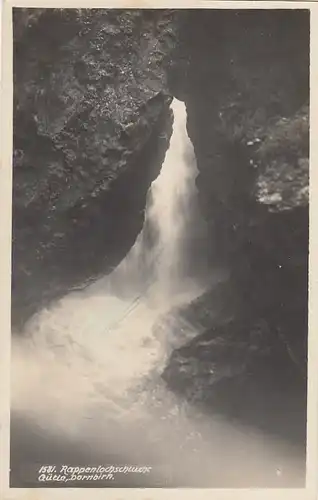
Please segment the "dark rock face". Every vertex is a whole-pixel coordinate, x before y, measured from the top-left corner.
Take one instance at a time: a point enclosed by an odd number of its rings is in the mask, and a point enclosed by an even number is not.
[[[171,73],[171,86],[174,92],[186,101],[188,112],[188,131],[194,145],[200,174],[197,180],[202,214],[209,224],[211,262],[229,269],[231,277],[227,284],[205,293],[186,313],[205,325],[205,332],[189,344],[174,352],[163,376],[169,385],[194,400],[199,400],[233,416],[257,423],[304,439],[305,427],[307,327],[307,296],[309,145],[309,13],[305,11],[210,11],[182,13],[179,20],[180,25],[179,61]],[[234,305],[233,310],[227,309],[216,319],[213,313],[216,297],[224,295],[224,286]],[[297,413],[296,421],[286,426],[286,416],[291,415],[291,422]]]
[[[44,303],[96,274],[109,272],[129,250],[142,226],[147,188],[159,171],[171,135],[170,97],[167,89],[166,74],[174,41],[171,12],[161,11],[86,9],[18,9],[14,10],[14,140],[13,177],[13,273],[12,317],[13,323],[23,321]]]

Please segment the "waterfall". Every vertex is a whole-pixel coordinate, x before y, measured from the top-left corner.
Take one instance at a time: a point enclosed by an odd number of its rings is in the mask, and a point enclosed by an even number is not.
[[[182,287],[187,269],[187,230],[190,234],[189,224],[191,213],[191,204],[196,193],[195,186],[195,178],[197,174],[192,146],[186,131],[186,112],[184,103],[174,100],[172,107],[174,114],[174,127],[169,149],[166,156],[160,175],[153,184],[150,191],[151,197],[150,204],[146,214],[148,224],[157,231],[157,255],[154,280],[158,283],[160,291],[164,294],[169,295]]]
[[[119,456],[119,463],[156,463],[155,478],[163,487],[172,473],[175,485],[238,487],[246,484],[247,478],[253,478],[254,484],[290,484],[291,478],[299,483],[299,465],[293,451],[256,433],[248,432],[214,417],[206,417],[192,405],[181,400],[167,389],[160,376],[172,350],[199,333],[191,326],[181,322],[175,310],[178,305],[186,303],[202,292],[202,287],[194,280],[189,267],[192,229],[200,225],[196,215],[196,168],[192,146],[186,132],[186,113],[184,103],[173,100],[174,124],[170,145],[159,176],[152,184],[148,194],[144,226],[132,249],[114,272],[81,291],[70,293],[49,308],[43,310],[28,321],[22,335],[12,336],[11,390],[12,444],[16,454],[14,460],[26,469],[32,461],[44,464],[69,463],[77,466],[81,452],[88,465],[114,463],[114,455]],[[281,460],[290,466],[290,472],[277,479],[274,467],[280,467]]]
[[[145,216],[144,227],[131,251],[116,270],[109,278],[110,292],[114,293],[118,290],[143,293],[151,286],[152,294],[156,296],[158,300],[171,302],[171,296],[180,293],[192,285],[189,278],[191,264],[190,259],[189,246],[193,229],[194,217],[198,218],[195,223],[200,224],[198,213],[195,180],[197,173],[195,158],[192,144],[187,134],[186,126],[187,120],[185,104],[175,98],[171,106],[174,117],[174,125],[169,147],[158,178],[153,182],[148,192]]]
[[[151,373],[155,373],[159,376],[169,352],[169,328],[165,329],[160,338],[155,333],[155,325],[159,317],[175,306],[189,300],[197,295],[200,287],[187,278],[188,264],[187,246],[191,216],[191,204],[195,196],[196,167],[191,143],[186,132],[186,112],[184,103],[173,99],[174,125],[170,145],[159,176],[152,184],[148,193],[144,227],[130,252],[114,272],[82,291],[70,293],[48,309],[42,311],[29,321],[22,336],[13,337],[12,378],[12,410],[25,413],[42,422],[48,422],[60,430],[81,428],[86,417],[94,412],[97,406],[102,405],[106,416],[112,415],[116,418],[142,396],[141,384],[148,380]]]

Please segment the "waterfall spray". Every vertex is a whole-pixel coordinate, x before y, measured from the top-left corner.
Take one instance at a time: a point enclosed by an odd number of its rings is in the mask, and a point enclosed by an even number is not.
[[[105,463],[119,455],[121,463],[142,463],[160,464],[153,469],[155,479],[165,485],[168,477],[161,467],[164,463],[173,474],[174,485],[211,486],[243,486],[250,477],[262,479],[266,474],[273,483],[272,471],[280,455],[289,464],[291,452],[277,445],[264,451],[264,436],[254,437],[228,423],[202,415],[195,407],[184,403],[164,385],[161,375],[171,351],[197,335],[198,331],[191,325],[181,321],[174,308],[193,299],[202,289],[187,279],[189,258],[188,246],[194,221],[196,167],[191,143],[186,133],[186,114],[184,104],[174,99],[172,106],[174,113],[174,126],[170,146],[158,178],[152,183],[148,195],[144,227],[130,253],[112,274],[81,291],[70,293],[47,310],[43,310],[28,322],[22,335],[12,337],[11,390],[12,442],[16,442],[22,434],[22,444],[18,441],[18,462],[25,445],[27,449],[25,462],[68,463],[71,449],[72,459],[77,466],[79,445],[88,462]],[[291,462],[291,476],[296,477],[298,465]],[[50,449],[60,443],[57,455]]]
[[[117,412],[132,399],[126,395],[153,371],[159,373],[168,354],[169,330],[159,339],[154,335],[153,328],[159,317],[174,306],[189,300],[199,292],[196,286],[185,287],[187,244],[192,199],[195,195],[195,163],[189,151],[192,147],[186,132],[186,112],[184,103],[173,100],[174,125],[170,145],[159,176],[151,185],[148,195],[144,227],[131,251],[114,272],[83,291],[69,294],[53,306],[37,315],[29,321],[22,336],[13,340],[12,387],[12,408],[28,413],[32,413],[34,417],[66,428],[70,419],[76,419],[80,427],[83,415],[91,412],[95,403],[103,404],[106,416],[115,407]]]

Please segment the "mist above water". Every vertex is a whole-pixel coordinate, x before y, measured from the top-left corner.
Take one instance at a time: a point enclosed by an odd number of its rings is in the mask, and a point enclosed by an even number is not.
[[[180,485],[199,482],[206,486],[239,486],[300,483],[303,478],[297,455],[289,448],[262,435],[241,429],[219,419],[204,417],[188,403],[183,402],[166,388],[160,376],[171,352],[199,333],[192,326],[181,321],[177,313],[177,307],[190,301],[204,290],[191,273],[191,245],[192,229],[201,222],[197,218],[195,178],[197,174],[192,145],[187,135],[185,104],[173,99],[174,125],[170,145],[159,176],[151,185],[148,195],[143,229],[130,252],[114,272],[81,291],[70,293],[51,307],[40,312],[27,323],[22,335],[12,337],[12,417],[38,428],[28,446],[28,454],[43,436],[52,435],[64,442],[60,452],[62,462],[66,446],[80,445],[93,456],[106,462],[113,451],[132,462],[151,460],[169,466]],[[44,464],[51,457],[49,446],[43,446],[40,459]],[[276,469],[288,469],[280,478],[276,474]]]
[[[84,435],[83,426],[87,428],[87,419],[95,418],[102,407],[104,420],[119,419],[136,404],[140,410],[140,402],[145,400],[144,385],[158,378],[173,347],[182,342],[182,338],[170,338],[171,325],[160,329],[160,336],[156,332],[155,325],[162,316],[172,308],[189,301],[201,292],[201,287],[188,277],[189,259],[187,243],[190,236],[191,202],[195,197],[195,184],[196,168],[192,147],[186,132],[186,111],[183,102],[173,100],[174,125],[170,146],[158,177],[152,184],[148,193],[144,227],[130,252],[114,272],[82,291],[70,293],[51,307],[40,312],[28,322],[22,335],[13,338],[12,379],[12,411],[21,412],[40,422],[41,426],[53,427],[64,433]]]

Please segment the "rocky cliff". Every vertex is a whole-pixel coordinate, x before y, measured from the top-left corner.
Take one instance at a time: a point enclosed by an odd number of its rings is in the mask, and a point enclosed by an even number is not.
[[[164,11],[85,9],[18,9],[14,10],[14,144],[13,167],[13,274],[12,317],[13,323],[23,321],[43,304],[71,288],[100,273],[106,273],[116,266],[131,247],[142,226],[146,192],[153,178],[158,174],[171,135],[171,117],[168,109],[171,98],[168,93],[166,71],[170,63],[170,53],[175,41],[171,25],[173,13]]]
[[[198,11],[182,14],[179,19],[179,56],[171,72],[172,91],[186,101],[188,113],[188,130],[195,149],[199,172],[197,182],[202,213],[209,225],[209,249],[212,268],[220,266],[229,270],[230,277],[228,281],[209,291],[184,312],[186,316],[200,322],[204,329],[204,333],[174,353],[163,376],[168,384],[192,400],[200,401],[235,418],[240,418],[303,440],[305,428],[307,318],[308,197],[309,171],[309,14],[305,11]],[[287,412],[291,418],[286,422]]]

